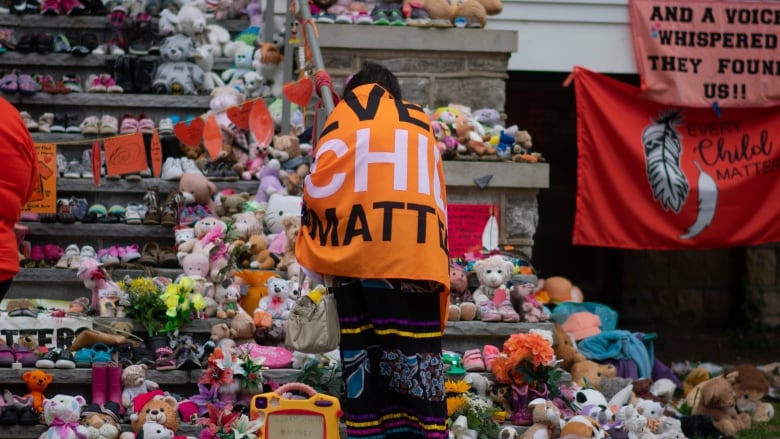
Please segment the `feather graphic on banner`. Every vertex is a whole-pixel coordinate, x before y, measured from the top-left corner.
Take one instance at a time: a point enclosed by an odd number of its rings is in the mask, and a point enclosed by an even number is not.
[[[680,239],[691,239],[698,235],[712,223],[714,217],[717,204],[718,194],[718,188],[714,179],[703,170],[697,161],[693,162],[700,172],[698,182],[698,204],[699,204],[697,216],[695,223],[689,227],[687,233],[680,236]]]
[[[485,250],[490,251],[498,248],[498,223],[495,214],[495,208],[491,207],[490,212],[490,216],[483,230],[482,239],[482,245]]]
[[[671,209],[678,213],[683,206],[689,190],[687,179],[680,166],[680,158],[682,150],[680,137],[674,127],[680,123],[682,117],[681,112],[671,111],[664,114],[643,130],[642,137],[645,153],[648,180],[652,189],[654,199],[660,202],[664,209]]]

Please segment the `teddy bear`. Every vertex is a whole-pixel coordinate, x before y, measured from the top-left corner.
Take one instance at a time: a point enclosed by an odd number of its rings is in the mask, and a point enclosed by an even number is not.
[[[22,398],[32,398],[32,406],[38,413],[42,413],[43,409],[43,404],[45,397],[44,392],[48,386],[53,380],[53,376],[50,374],[40,370],[35,370],[31,371],[23,372],[22,378],[29,388],[29,393],[25,394]]]
[[[572,338],[563,328],[559,323],[553,321],[553,326],[554,340],[553,347],[556,359],[561,360],[560,367],[567,371],[571,371],[572,364],[587,360],[583,354],[579,352]]]
[[[224,47],[230,42],[231,38],[230,33],[223,27],[217,24],[208,24],[206,16],[202,10],[192,2],[181,6],[176,16],[175,23],[176,32],[190,38],[197,47],[210,46],[215,57],[222,57],[224,54]]]
[[[205,77],[203,70],[196,64],[190,61],[195,49],[195,44],[190,38],[182,34],[175,34],[165,38],[160,47],[160,55],[161,61],[155,72],[152,84],[152,89],[155,94],[197,95],[198,89],[202,87]]]
[[[432,25],[440,27],[454,26],[461,27],[473,27],[484,28],[486,24],[488,16],[497,15],[503,10],[503,6],[500,0],[467,0],[463,1],[435,0],[423,0],[423,6],[431,19]],[[411,0],[405,0],[406,3]]]
[[[84,439],[87,435],[87,427],[80,423],[82,406],[86,405],[86,400],[80,395],[74,396],[62,394],[58,394],[51,398],[46,398],[43,402],[43,417],[45,424],[49,427],[39,437],[39,439]]]
[[[449,265],[450,283],[450,301],[448,313],[448,321],[471,321],[476,317],[477,311],[476,305],[473,301],[472,294],[468,287],[468,280],[466,272],[464,268],[454,263]]]
[[[733,386],[736,376],[732,374],[727,377],[722,375],[714,377],[699,384],[686,395],[686,402],[692,408],[691,415],[705,415],[711,417],[714,425],[722,434],[729,436],[736,436],[741,431],[751,427],[751,416],[747,413],[738,413]]]
[[[514,263],[502,255],[494,255],[487,258],[476,261],[473,266],[473,270],[476,275],[479,285],[473,293],[473,299],[477,306],[480,319],[487,322],[501,321],[508,322],[520,322],[520,317],[511,304],[507,284],[513,275]]]
[[[121,379],[123,389],[121,397],[121,403],[129,417],[133,412],[133,402],[136,396],[158,389],[159,385],[154,381],[146,379],[147,367],[145,364],[133,364],[125,367],[122,372]]]
[[[247,181],[257,178],[257,174],[261,171],[265,164],[269,153],[270,145],[263,145],[256,142],[253,142],[250,146],[249,158],[246,165],[245,170],[241,175],[241,179]]]
[[[254,343],[254,335],[256,327],[252,317],[242,310],[242,312],[238,312],[232,319],[230,323],[230,336],[235,342],[236,346],[240,346],[247,343]]]
[[[214,285],[209,278],[209,272],[210,262],[208,257],[203,251],[195,251],[191,253],[178,253],[179,262],[183,270],[181,275],[177,279],[177,283],[184,275],[193,281],[194,287],[194,292],[199,293],[203,296],[206,305],[202,312],[204,317],[215,317],[218,306],[214,298]]]
[[[274,135],[270,149],[271,156],[279,160],[283,167],[287,169],[292,169],[287,164],[289,160],[294,160],[300,158],[302,154],[298,137],[294,135],[289,134],[287,135]]]
[[[617,370],[614,365],[600,364],[590,360],[577,361],[572,365],[570,370],[572,377],[572,382],[576,383],[584,387],[592,388],[601,391],[601,377],[613,378],[617,376]]]
[[[143,430],[143,426],[147,423],[155,423],[163,426],[174,432],[174,438],[183,437],[175,435],[179,428],[180,418],[178,412],[178,401],[173,397],[158,390],[141,394],[135,397],[133,410],[133,414],[130,419],[132,432],[123,432],[119,439],[135,439],[136,435]]]
[[[216,88],[225,85],[220,76],[215,72],[213,70],[215,60],[214,51],[216,50],[214,46],[210,45],[197,46],[193,54],[193,59],[196,65],[201,68],[204,74],[204,81],[198,89],[198,94],[208,95]]]
[[[289,281],[277,276],[268,278],[265,283],[268,293],[259,301],[257,310],[254,312],[261,311],[269,313],[272,319],[280,319],[287,320],[290,310],[294,302],[291,285]]]
[[[215,184],[207,179],[203,174],[197,173],[184,173],[179,180],[179,190],[182,195],[184,205],[180,208],[178,221],[180,226],[191,226],[203,218],[213,216],[216,209],[216,205],[213,199],[214,194],[217,192]]]
[[[761,370],[749,363],[742,363],[726,370],[724,374],[731,382],[736,395],[736,407],[738,412],[749,414],[753,423],[760,423],[769,421],[774,415],[772,404],[762,401],[768,394],[770,386],[768,381]]]
[[[285,216],[282,220],[284,227],[284,235],[286,239],[284,250],[277,265],[277,269],[286,271],[287,275],[287,279],[296,285],[300,277],[300,266],[295,255],[295,244],[301,224],[301,217],[297,215],[293,216]]]
[[[529,401],[528,406],[532,412],[532,420],[533,424],[520,436],[520,439],[535,439],[541,437],[558,437],[562,424],[562,418],[560,410],[551,401],[540,398]]]
[[[455,145],[446,145],[446,149],[452,149],[458,155],[472,154],[477,156],[492,155],[497,154],[496,148],[489,144],[487,136],[478,132],[478,130],[482,126],[470,116],[470,112],[467,107],[452,105],[438,108],[430,115],[431,121],[436,121],[443,125],[438,128],[439,134],[436,140],[451,143],[455,142]]]
[[[516,283],[515,281],[510,290],[510,299],[513,306],[521,316],[522,321],[534,323],[547,321],[551,317],[544,310],[543,305],[536,299],[537,281],[537,277],[533,275],[518,276]]]
[[[225,222],[229,222],[234,219],[234,215],[241,212],[244,204],[251,199],[251,195],[247,192],[239,192],[241,193],[225,194],[220,195],[220,203],[217,212],[218,216]]]
[[[234,213],[228,222],[231,224],[227,239],[231,241],[239,240],[244,242],[248,241],[251,236],[264,233],[262,221],[255,212],[246,211],[244,212]]]

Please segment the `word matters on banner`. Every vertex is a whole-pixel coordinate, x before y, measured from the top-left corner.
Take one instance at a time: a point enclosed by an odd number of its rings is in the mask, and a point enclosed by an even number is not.
[[[777,28],[780,24],[780,3],[771,3],[748,1],[658,0],[630,0],[631,25],[636,59],[641,79],[641,89],[645,97],[666,104],[693,107],[765,107],[780,104],[780,55]]]

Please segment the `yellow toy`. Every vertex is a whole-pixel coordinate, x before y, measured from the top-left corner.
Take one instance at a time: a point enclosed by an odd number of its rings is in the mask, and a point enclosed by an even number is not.
[[[342,415],[339,400],[332,396],[319,393],[309,386],[301,383],[288,383],[281,386],[274,391],[256,395],[252,398],[250,409],[250,416],[252,420],[258,419],[263,422],[263,426],[257,435],[257,439],[282,439],[286,437],[305,437],[314,439],[319,438],[323,439],[339,437],[339,419]],[[298,392],[308,394],[308,398],[295,395],[291,392]]]

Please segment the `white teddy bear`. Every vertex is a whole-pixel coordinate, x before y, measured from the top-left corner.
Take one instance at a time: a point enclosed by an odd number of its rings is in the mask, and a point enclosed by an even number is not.
[[[291,308],[294,303],[292,296],[290,281],[275,276],[268,279],[265,284],[268,294],[262,298],[258,304],[257,310],[265,311],[271,314],[272,319],[287,319]]]
[[[43,402],[43,413],[45,423],[50,427],[40,435],[39,439],[82,439],[86,437],[88,430],[86,426],[80,424],[81,413],[81,409],[87,402],[81,395],[73,396],[62,394],[58,394],[51,398],[46,398]]]

